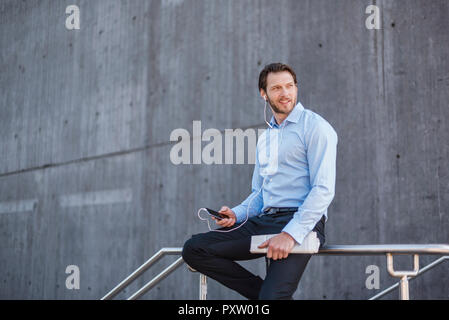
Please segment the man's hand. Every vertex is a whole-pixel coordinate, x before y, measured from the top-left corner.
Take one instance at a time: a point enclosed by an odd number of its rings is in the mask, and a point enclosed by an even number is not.
[[[275,260],[280,259],[287,258],[289,254],[293,248],[296,242],[292,236],[285,232],[281,232],[280,234],[273,237],[267,240],[257,247],[262,248],[268,247],[267,257]]]
[[[227,206],[223,206],[218,212],[222,215],[226,216],[226,218],[220,220],[214,217],[213,218],[219,226],[224,227],[230,227],[234,225],[236,221],[236,216],[234,212],[228,207]]]

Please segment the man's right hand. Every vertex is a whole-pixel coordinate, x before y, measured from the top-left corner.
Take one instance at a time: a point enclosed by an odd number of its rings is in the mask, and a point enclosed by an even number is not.
[[[219,226],[224,227],[230,227],[234,225],[236,221],[236,216],[234,212],[228,207],[227,206],[223,206],[218,212],[222,215],[226,216],[226,218],[219,220],[215,218],[213,218]]]

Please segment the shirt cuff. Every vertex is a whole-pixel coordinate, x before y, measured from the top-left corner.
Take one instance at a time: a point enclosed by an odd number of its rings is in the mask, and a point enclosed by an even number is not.
[[[236,217],[236,223],[240,223],[244,221],[246,217],[246,209],[240,205],[230,209],[235,213]]]
[[[300,245],[304,240],[307,235],[311,230],[308,229],[301,225],[294,219],[292,219],[282,230],[282,232],[286,232],[287,233],[294,238],[295,241]]]

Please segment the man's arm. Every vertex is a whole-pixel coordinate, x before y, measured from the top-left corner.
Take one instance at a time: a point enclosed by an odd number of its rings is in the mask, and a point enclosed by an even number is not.
[[[288,224],[284,228],[282,231],[289,234],[300,245],[306,236],[314,227],[324,214],[334,197],[335,191],[336,169],[336,158],[338,137],[334,129],[326,121],[319,121],[306,136],[305,139],[307,150],[307,157],[309,169],[311,189],[305,200]]]

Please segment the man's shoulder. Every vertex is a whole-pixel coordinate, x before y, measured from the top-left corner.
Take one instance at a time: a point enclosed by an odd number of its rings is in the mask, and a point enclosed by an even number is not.
[[[314,110],[308,108],[304,108],[303,113],[301,124],[305,127],[304,128],[309,130],[317,126],[319,127],[324,126],[324,127],[329,126],[332,128],[332,125],[325,118],[315,111],[312,111]]]
[[[314,111],[311,109],[305,108],[304,111],[304,121],[307,121],[313,123],[319,123],[323,121],[326,122],[328,121],[318,113]]]
[[[336,131],[330,123],[322,116],[316,112],[310,109],[305,108],[304,113],[303,122],[304,134],[309,134],[316,131],[325,133],[329,133],[335,135],[337,135]]]

